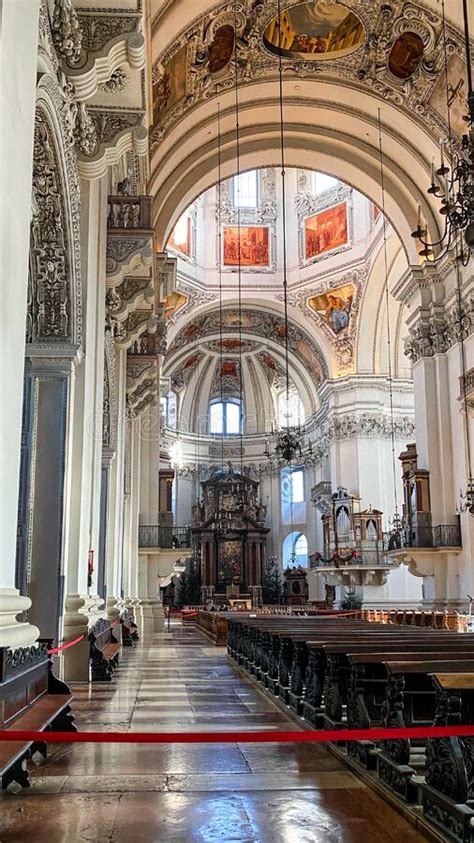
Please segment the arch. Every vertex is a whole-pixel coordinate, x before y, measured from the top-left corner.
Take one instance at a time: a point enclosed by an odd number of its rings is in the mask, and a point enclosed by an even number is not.
[[[290,91],[285,109],[285,132],[286,164],[320,171],[339,178],[370,198],[376,204],[381,205],[380,160],[378,145],[377,102],[365,91],[358,93],[358,110],[353,105],[354,91],[349,85],[324,83],[326,98],[316,97],[314,81],[298,80],[298,95]],[[382,112],[386,198],[386,214],[402,241],[408,261],[418,263],[416,245],[410,233],[417,225],[417,211],[420,203],[431,232],[436,235],[442,223],[436,202],[431,205],[425,190],[430,178],[431,157],[436,155],[436,142],[423,127],[413,126],[407,115],[389,103],[383,103]],[[161,143],[154,158],[155,170],[152,179],[152,191],[156,196],[154,208],[158,239],[163,243],[179,214],[202,192],[217,182],[217,162],[215,112],[207,102],[181,120]],[[250,101],[241,101],[239,118],[240,130],[240,170],[259,167],[264,155],[266,166],[280,166],[279,127],[277,119],[277,100],[268,96],[272,85],[257,82],[244,89]],[[230,95],[223,95],[220,100],[222,133],[222,178],[229,178],[236,173],[235,148],[235,116]]]
[[[299,565],[306,568],[308,564],[308,542],[305,534],[299,531],[292,531],[287,535],[283,541],[282,550],[283,569],[287,568],[293,565]]]

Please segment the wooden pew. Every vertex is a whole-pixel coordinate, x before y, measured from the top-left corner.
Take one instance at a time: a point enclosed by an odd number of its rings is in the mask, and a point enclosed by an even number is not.
[[[474,738],[470,737],[458,738],[429,738],[426,748],[426,773],[425,782],[421,784],[423,814],[426,819],[442,832],[445,837],[458,843],[474,843]],[[436,672],[432,677],[436,695],[436,707],[435,726],[474,724],[474,672]]]
[[[424,661],[386,662],[388,681],[383,725],[388,728],[393,727],[432,725],[436,718],[436,701],[435,692],[430,673],[439,672],[444,674],[474,672],[474,654],[471,649],[468,659],[462,659],[454,648],[448,661],[433,660],[430,653],[426,653]],[[413,780],[416,774],[424,774],[426,765],[425,749],[426,741],[411,742],[406,738],[383,742],[381,752],[377,758],[377,769],[380,780],[407,802],[418,802],[420,781]]]
[[[69,688],[52,674],[50,657],[46,654],[52,642],[39,642],[37,647],[20,648],[14,651],[7,648],[0,648],[0,730],[42,731],[77,731],[70,706],[72,698]],[[0,740],[0,772],[2,788],[5,789],[15,782],[22,787],[29,787],[27,760],[37,752],[46,758],[46,742],[34,743],[30,741],[6,742]]]
[[[139,639],[138,629],[132,614],[126,609],[122,614],[120,619],[122,634],[122,646],[127,647],[133,647],[134,645]]]
[[[91,681],[98,682],[111,681],[113,673],[118,665],[120,648],[120,644],[114,633],[114,627],[105,619],[99,619],[89,632],[90,652],[91,674]]]

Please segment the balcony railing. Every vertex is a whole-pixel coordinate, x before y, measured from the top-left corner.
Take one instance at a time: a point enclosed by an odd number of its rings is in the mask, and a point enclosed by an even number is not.
[[[152,198],[148,196],[130,196],[108,196],[108,209],[107,226],[110,231],[151,229],[151,208]]]
[[[384,549],[386,552],[406,548],[427,548],[462,547],[461,533],[459,524],[450,524],[452,525],[422,526],[410,528],[405,528],[396,532],[390,532],[384,533]]]
[[[160,548],[164,549],[181,548],[188,548],[192,546],[192,535],[190,526],[181,527],[173,526],[147,525],[141,525],[139,528],[139,548]]]
[[[375,568],[380,567],[388,567],[393,563],[382,554],[375,551],[369,551],[355,557],[343,558],[332,557],[334,558],[317,558],[315,553],[309,556],[309,568],[314,569],[326,567],[329,568],[365,567],[363,568],[371,567]]]

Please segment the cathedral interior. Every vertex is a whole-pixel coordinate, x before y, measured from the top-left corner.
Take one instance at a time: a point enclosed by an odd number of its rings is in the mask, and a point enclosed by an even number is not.
[[[246,841],[256,843],[353,843],[366,840],[474,843],[474,178],[473,7],[464,0],[0,0],[1,119],[1,312],[0,795],[0,841],[24,841]]]

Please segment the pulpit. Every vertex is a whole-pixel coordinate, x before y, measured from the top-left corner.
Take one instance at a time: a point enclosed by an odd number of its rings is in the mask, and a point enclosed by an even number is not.
[[[203,602],[210,599],[220,602],[229,602],[230,596],[234,600],[250,602],[252,606],[260,606],[264,563],[266,558],[266,539],[269,529],[265,527],[266,507],[259,498],[259,483],[245,475],[236,471],[229,464],[226,470],[215,470],[209,479],[202,483],[202,500],[193,509],[194,521],[193,532],[195,540],[201,551],[201,588]]]

